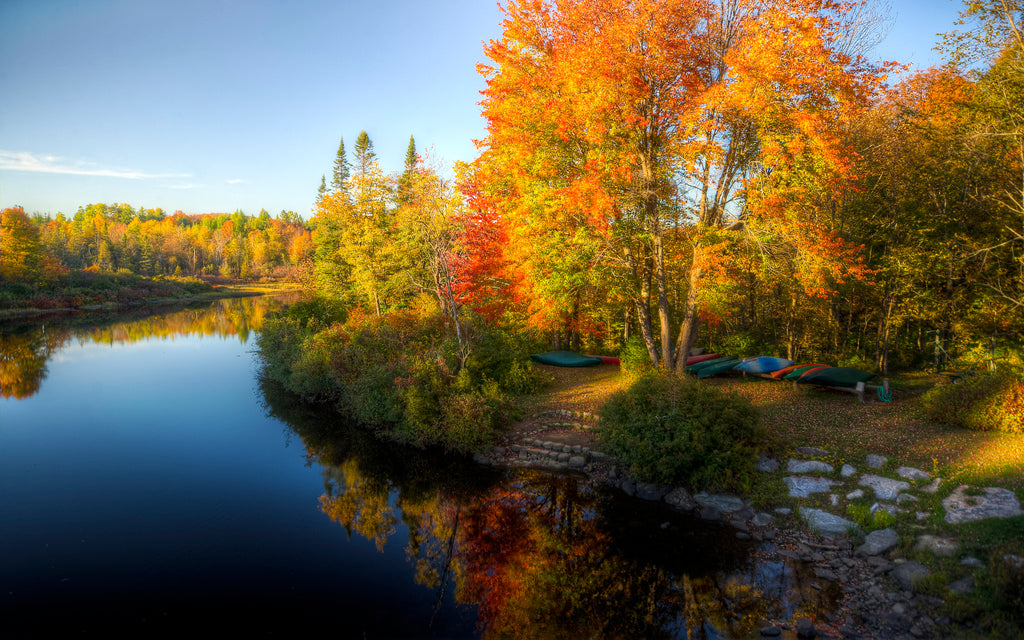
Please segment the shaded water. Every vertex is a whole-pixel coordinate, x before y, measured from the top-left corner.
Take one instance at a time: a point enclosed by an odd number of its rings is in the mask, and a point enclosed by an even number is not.
[[[783,564],[756,562],[754,546],[736,540],[733,530],[607,491],[581,478],[530,471],[494,472],[462,459],[380,443],[327,408],[309,406],[259,378],[253,338],[274,298],[221,301],[175,312],[147,312],[143,317],[91,318],[0,326],[0,619],[4,637],[63,637],[89,631],[117,635],[211,632],[290,636],[303,630],[325,628],[340,637],[606,637],[743,638],[755,636],[762,619],[790,617],[797,606],[810,607],[797,576]]]

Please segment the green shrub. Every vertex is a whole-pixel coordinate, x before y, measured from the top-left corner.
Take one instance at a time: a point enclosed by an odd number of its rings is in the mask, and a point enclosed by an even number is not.
[[[627,340],[620,353],[620,370],[623,375],[629,378],[636,378],[653,373],[655,369],[652,363],[644,341],[641,336],[635,335]]]
[[[929,418],[948,425],[975,430],[997,430],[1024,434],[1024,379],[1008,373],[969,375],[956,384],[946,384],[934,387],[922,396],[922,404]]]
[[[762,436],[758,412],[749,401],[734,394],[725,394],[709,386],[684,378],[665,376],[647,376],[639,379],[628,389],[612,396],[602,409],[600,437],[607,449],[639,479],[662,484],[680,484],[693,488],[748,488],[754,473],[755,446]]]

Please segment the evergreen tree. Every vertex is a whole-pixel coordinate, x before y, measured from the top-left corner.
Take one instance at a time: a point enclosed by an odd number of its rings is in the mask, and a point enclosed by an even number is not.
[[[347,160],[346,155],[343,137],[341,136],[334,164],[332,182],[332,191],[345,191],[347,182],[350,175],[350,166]]]
[[[398,182],[398,190],[397,197],[399,205],[405,205],[410,203],[413,178],[413,173],[415,169],[417,161],[417,153],[414,138],[411,134],[407,150],[403,172]]]
[[[355,166],[358,171],[361,178],[366,178],[372,164],[377,159],[373,150],[373,144],[365,130],[360,132],[355,144]]]
[[[318,201],[322,199],[326,193],[326,187],[325,176],[326,175],[322,174],[321,183],[318,189],[318,193],[317,200]]]

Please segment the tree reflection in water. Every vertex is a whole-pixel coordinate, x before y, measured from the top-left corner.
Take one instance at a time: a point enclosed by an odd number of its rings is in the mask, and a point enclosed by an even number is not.
[[[180,304],[169,311],[167,306],[141,307],[131,311],[77,313],[42,316],[0,323],[0,395],[5,398],[25,399],[38,393],[47,374],[47,362],[72,342],[115,345],[132,343],[155,338],[168,339],[191,336],[235,337],[244,344],[253,332],[259,330],[270,312],[297,298],[296,294],[223,299],[191,305],[183,309]]]
[[[835,603],[808,585],[785,563],[755,562],[755,546],[737,541],[732,529],[686,517],[667,509],[612,493],[583,478],[525,470],[501,472],[479,468],[471,462],[381,443],[360,429],[340,425],[337,413],[301,404],[272,383],[263,383],[268,412],[289,424],[304,442],[308,459],[321,465],[325,488],[319,508],[347,531],[373,542],[379,552],[402,528],[407,529],[406,554],[418,584],[437,591],[439,607],[447,590],[452,590],[458,602],[476,606],[479,630],[483,638],[752,638],[764,620],[791,618],[796,611],[816,617]]]

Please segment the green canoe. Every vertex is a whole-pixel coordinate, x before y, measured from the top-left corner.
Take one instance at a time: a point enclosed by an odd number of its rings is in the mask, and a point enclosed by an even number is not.
[[[717,363],[721,363],[727,360],[739,360],[735,357],[720,357],[712,359],[706,360],[686,367],[685,371],[688,373],[695,374],[701,370]]]
[[[553,351],[540,354],[531,354],[530,359],[541,364],[564,367],[587,367],[602,364],[603,360],[599,357],[587,356],[575,352],[567,351]]]
[[[698,379],[702,379],[708,377],[731,371],[742,361],[737,357],[718,359],[715,364],[701,369],[697,372]]]
[[[840,367],[828,367],[809,373],[798,380],[797,382],[824,386],[855,388],[859,382],[867,382],[878,374],[852,368]]]

